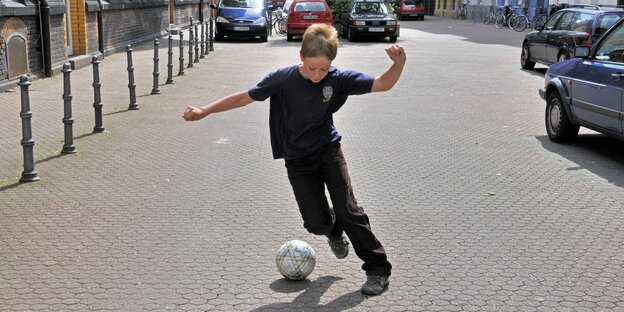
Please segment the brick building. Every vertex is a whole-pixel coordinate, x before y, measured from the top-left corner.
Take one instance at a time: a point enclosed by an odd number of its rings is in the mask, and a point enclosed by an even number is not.
[[[196,21],[201,21],[211,13],[207,0],[28,0],[0,0],[0,91],[16,84],[20,75],[27,74],[34,78],[50,76],[59,73],[63,64],[69,61],[74,68],[87,65],[93,55],[103,56],[123,50],[127,44],[136,44],[151,40],[167,33],[167,29],[173,27],[183,28],[188,26],[191,17]]]

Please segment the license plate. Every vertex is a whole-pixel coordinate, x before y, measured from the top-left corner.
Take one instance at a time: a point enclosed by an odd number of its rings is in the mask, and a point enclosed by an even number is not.
[[[369,31],[372,32],[383,32],[384,30],[384,28],[380,27],[373,27],[369,28]]]
[[[251,28],[247,27],[234,26],[233,29],[235,31],[249,31],[250,29]]]
[[[306,15],[302,16],[302,19],[307,20],[314,20],[318,19],[318,16],[314,15]]]

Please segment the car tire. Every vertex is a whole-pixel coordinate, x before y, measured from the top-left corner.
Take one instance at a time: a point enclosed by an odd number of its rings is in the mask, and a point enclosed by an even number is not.
[[[579,133],[579,126],[572,124],[565,109],[563,102],[558,92],[553,92],[548,96],[545,114],[545,121],[547,133],[551,141],[559,143],[563,143],[573,141]]]
[[[392,41],[393,43],[397,41],[397,36],[390,36],[389,38],[391,43]]]
[[[558,62],[559,62],[571,59],[570,58],[570,56],[568,52],[566,51],[561,51],[558,56],[557,61]]]
[[[527,70],[533,69],[536,63],[532,61],[531,60],[531,59],[528,42],[524,42],[523,47],[522,45],[521,60],[521,67],[524,69],[529,69]]]
[[[346,31],[345,32],[345,27],[341,25],[341,37],[344,39],[348,39],[348,35]]]
[[[216,34],[214,38],[214,40],[218,42],[219,41],[223,41],[224,37],[223,35]]]
[[[355,41],[355,37],[351,28],[350,30],[349,28],[348,33],[348,37],[347,37],[350,42],[351,42]]]
[[[287,40],[288,42],[292,42],[293,40],[293,35],[287,34]]]

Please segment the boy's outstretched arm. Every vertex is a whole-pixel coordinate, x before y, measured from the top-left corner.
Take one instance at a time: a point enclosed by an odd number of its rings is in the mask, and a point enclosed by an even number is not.
[[[403,47],[399,45],[393,45],[385,49],[386,52],[390,58],[393,62],[390,68],[384,73],[382,75],[375,78],[371,92],[381,92],[390,90],[396,83],[401,75],[404,65],[406,61],[406,54]]]
[[[244,106],[255,101],[249,96],[248,91],[240,91],[242,92],[235,93],[220,99],[214,102],[200,108],[189,106],[187,108],[184,112],[182,117],[187,121],[194,121],[199,120],[205,117],[210,114],[224,111]]]

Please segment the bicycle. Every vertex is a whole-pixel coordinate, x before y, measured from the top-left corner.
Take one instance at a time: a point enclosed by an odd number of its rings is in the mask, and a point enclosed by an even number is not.
[[[275,33],[276,33],[281,36],[285,36],[287,34],[286,25],[286,15],[283,14],[283,10],[281,6],[278,9],[272,12],[273,17],[272,26],[271,24],[272,29],[275,29]]]
[[[525,16],[527,15],[519,14],[514,10],[511,15],[509,19],[508,26],[518,32],[522,32],[523,31],[528,27],[529,23],[529,19]]]
[[[546,13],[542,7],[538,7],[536,14],[532,20],[530,21],[530,25],[533,30],[536,26],[540,25],[544,25],[548,18],[548,14]]]
[[[467,11],[466,4],[462,4],[464,3],[460,4],[456,10],[454,15],[454,19],[458,19],[462,20],[466,19]]]
[[[486,24],[490,24],[495,22],[496,20],[496,15],[491,10],[487,12],[486,13],[483,19],[483,23]]]

